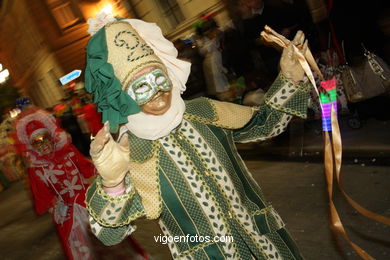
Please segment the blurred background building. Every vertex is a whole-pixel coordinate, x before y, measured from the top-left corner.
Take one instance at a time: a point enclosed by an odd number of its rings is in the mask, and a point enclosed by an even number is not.
[[[236,0],[0,0],[0,61],[9,71],[10,75],[7,84],[17,88],[20,95],[30,97],[35,105],[45,108],[51,108],[67,95],[59,81],[60,77],[76,69],[84,70],[85,64],[85,47],[89,39],[87,32],[87,20],[103,10],[110,7],[114,15],[118,16],[142,19],[149,22],[154,22],[158,24],[167,38],[173,41],[180,38],[184,38],[194,32],[194,24],[202,15],[216,13],[215,19],[219,25],[223,25],[234,16],[234,11]],[[276,0],[272,2],[297,2],[309,9],[314,23],[319,24],[327,18],[327,7],[329,0]],[[78,80],[78,85],[82,87],[83,74]]]
[[[93,17],[103,9],[111,6],[113,14],[117,16],[143,19],[143,20],[158,23],[166,36],[171,39],[187,33],[200,13],[218,11],[223,9],[223,2],[216,0],[205,1],[201,0],[141,0],[16,0],[1,0],[0,5],[0,62],[9,69],[10,77],[8,84],[16,87],[21,95],[30,97],[35,105],[45,108],[49,108],[58,103],[64,97],[65,93],[59,81],[60,77],[76,69],[85,69],[85,47],[89,39],[86,22],[89,17]]]

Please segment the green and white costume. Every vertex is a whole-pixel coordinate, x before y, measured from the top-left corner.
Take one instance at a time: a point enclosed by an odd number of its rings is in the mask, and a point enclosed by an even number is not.
[[[218,242],[208,241],[168,243],[173,259],[303,259],[299,251],[285,228],[283,222],[270,203],[266,201],[260,188],[251,175],[237,152],[234,142],[244,142],[261,141],[276,136],[285,130],[292,116],[305,118],[309,93],[307,84],[297,85],[289,81],[280,74],[266,95],[265,105],[258,107],[250,107],[200,98],[186,102],[184,115],[181,123],[169,134],[155,140],[141,139],[129,132],[130,158],[130,172],[126,177],[126,194],[115,197],[110,196],[104,191],[99,177],[87,191],[87,205],[93,232],[105,245],[117,244],[134,230],[132,223],[137,218],[158,219],[163,235],[176,236],[233,236],[234,242]]]

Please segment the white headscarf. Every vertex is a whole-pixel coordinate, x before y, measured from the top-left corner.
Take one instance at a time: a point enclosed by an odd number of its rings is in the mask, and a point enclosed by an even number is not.
[[[160,28],[155,23],[147,23],[143,21],[134,19],[125,19],[124,21],[129,22],[132,26],[145,41],[154,51],[167,68],[169,78],[171,79],[173,85],[171,106],[165,114],[161,115],[156,115],[146,114],[142,112],[128,116],[128,123],[122,127],[121,132],[128,130],[138,137],[149,140],[155,140],[167,135],[181,123],[185,109],[185,105],[181,95],[186,89],[185,82],[186,84],[190,71],[191,63],[177,59],[178,52],[173,43],[166,39],[163,35]]]

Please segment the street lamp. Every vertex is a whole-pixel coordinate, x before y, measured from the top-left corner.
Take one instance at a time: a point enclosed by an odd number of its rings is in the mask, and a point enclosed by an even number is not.
[[[9,76],[9,72],[8,69],[4,69],[3,71],[3,67],[1,63],[0,66],[0,84],[2,84],[7,80]]]

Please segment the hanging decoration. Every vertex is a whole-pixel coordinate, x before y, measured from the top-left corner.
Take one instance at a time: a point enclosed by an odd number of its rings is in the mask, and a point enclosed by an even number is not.
[[[327,183],[327,191],[328,195],[331,224],[330,228],[342,236],[363,259],[368,260],[373,260],[373,258],[355,243],[350,240],[344,228],[336,208],[333,202],[333,178],[336,177],[337,182],[339,189],[349,203],[361,214],[369,218],[390,226],[390,219],[386,217],[379,215],[364,208],[357,203],[345,192],[340,183],[340,176],[342,160],[342,147],[341,136],[337,118],[337,98],[336,79],[332,78],[328,80],[325,80],[309,49],[303,53],[299,50],[297,46],[293,45],[294,52],[313,87],[318,96],[322,112],[322,122],[324,142],[324,170]],[[266,42],[275,44],[282,48],[286,48],[290,44],[290,40],[279,34],[273,30],[269,26],[265,26],[264,31],[260,34]],[[319,88],[317,89],[312,70],[318,75],[321,80]]]

